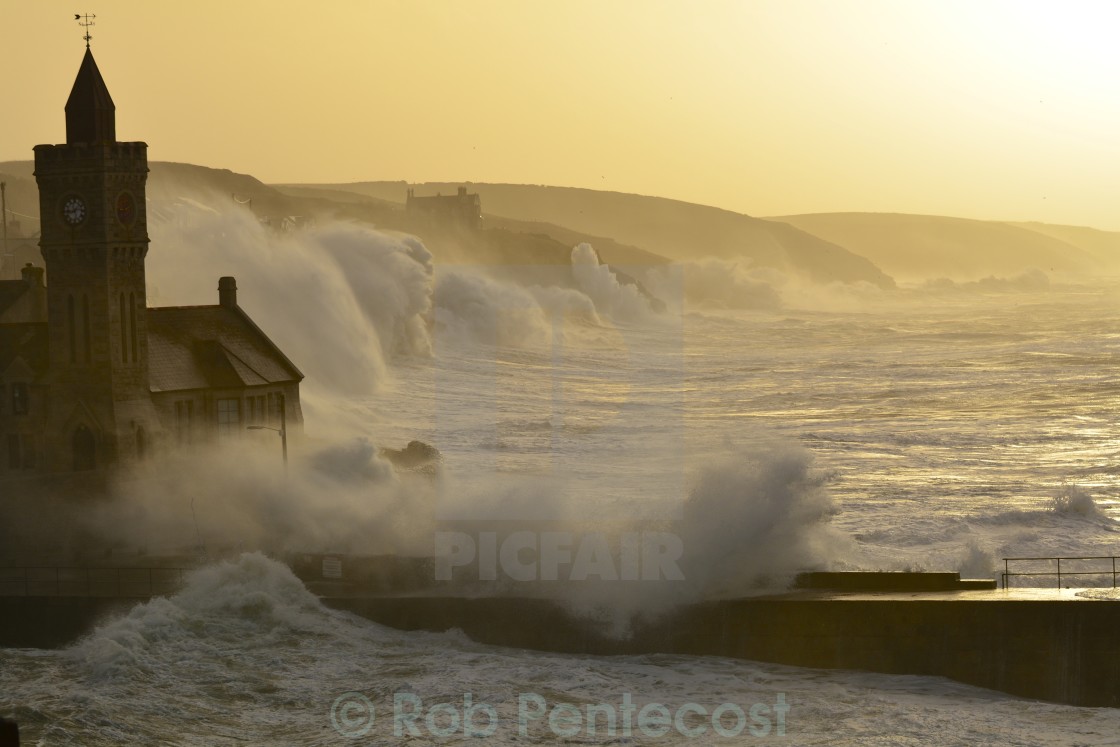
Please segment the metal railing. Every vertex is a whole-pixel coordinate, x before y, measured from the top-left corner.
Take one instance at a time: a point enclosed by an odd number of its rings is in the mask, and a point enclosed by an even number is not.
[[[25,596],[87,596],[102,597],[147,598],[174,592],[182,586],[184,573],[192,569],[176,568],[96,567],[0,567],[0,597]]]
[[[1118,556],[1072,556],[1070,557],[1028,557],[1004,558],[1005,568],[1002,574],[1002,587],[1006,589],[1010,578],[1015,577],[1056,576],[1057,588],[1062,588],[1062,578],[1074,576],[1111,576],[1113,588],[1117,588],[1120,569],[1117,565]],[[1039,562],[1044,561],[1057,564],[1055,570],[1011,573],[1011,562]],[[1067,570],[1063,573],[1062,566],[1062,560],[1079,562],[1092,561],[1110,561],[1110,567],[1094,570],[1070,570],[1067,564]]]

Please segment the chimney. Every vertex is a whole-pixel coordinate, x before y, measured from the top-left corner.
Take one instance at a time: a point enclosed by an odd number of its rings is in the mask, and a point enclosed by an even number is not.
[[[24,283],[37,287],[43,287],[44,274],[45,272],[43,268],[33,266],[32,263],[28,263],[21,269],[21,273]]]
[[[237,288],[235,278],[228,276],[219,278],[219,302],[221,306],[226,307],[233,308],[237,307]]]
[[[465,197],[467,193],[467,189],[465,186],[462,186],[458,187],[458,196],[461,197]]]

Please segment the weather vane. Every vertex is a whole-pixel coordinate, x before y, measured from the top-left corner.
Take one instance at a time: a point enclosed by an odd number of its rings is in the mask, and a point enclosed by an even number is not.
[[[95,25],[93,19],[95,19],[97,15],[89,14],[75,14],[74,19],[79,22],[80,26],[84,27],[86,32],[83,38],[86,42],[87,50],[90,46],[91,36],[89,32],[89,27]]]

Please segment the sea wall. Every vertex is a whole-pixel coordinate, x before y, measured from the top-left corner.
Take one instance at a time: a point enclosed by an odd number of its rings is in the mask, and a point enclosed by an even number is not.
[[[806,667],[855,669],[875,672],[940,676],[1025,697],[1075,705],[1120,707],[1120,604],[1111,602],[944,598],[924,600],[913,596],[807,597],[790,596],[734,600],[692,606],[656,621],[635,624],[631,638],[614,639],[545,600],[434,598],[343,598],[324,601],[390,627],[436,631],[458,628],[479,642],[550,651],[590,654],[670,653],[732,657]]]
[[[938,675],[1020,696],[1075,705],[1120,707],[1120,604],[1022,600],[988,601],[867,598],[854,600],[834,599],[732,601],[684,612],[680,618],[650,631],[647,646],[679,653],[719,655],[809,667],[858,669],[886,673]]]
[[[92,630],[102,620],[126,614],[131,608],[145,599],[114,597],[36,596],[1,596],[0,601],[0,648],[56,648],[73,642]]]
[[[722,656],[816,668],[843,668],[888,673],[939,676],[1028,698],[1085,706],[1120,707],[1120,602],[1034,598],[1020,599],[1001,591],[934,595],[911,594],[798,594],[714,602],[686,607],[656,620],[634,621],[630,637],[611,637],[604,627],[573,615],[560,604],[541,599],[408,596],[344,596],[323,598],[325,604],[401,630],[443,631],[458,628],[474,640],[488,644],[565,653],[600,655],[655,653]],[[125,613],[140,600],[133,598],[0,596],[0,647],[57,647],[73,642],[105,618]]]

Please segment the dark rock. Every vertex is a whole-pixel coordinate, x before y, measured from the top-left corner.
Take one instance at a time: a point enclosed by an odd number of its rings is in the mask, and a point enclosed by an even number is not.
[[[392,464],[399,469],[419,471],[434,471],[442,460],[442,456],[438,449],[421,441],[413,440],[403,449],[380,448],[380,454]]]
[[[15,722],[0,718],[0,747],[19,747],[20,743],[19,728]]]

